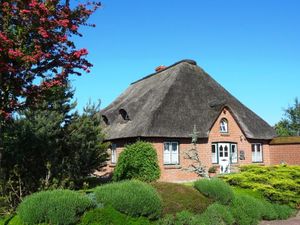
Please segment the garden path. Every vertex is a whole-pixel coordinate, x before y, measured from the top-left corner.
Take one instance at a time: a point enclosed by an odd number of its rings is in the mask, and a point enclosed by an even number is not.
[[[267,221],[263,221],[258,225],[300,225],[300,210],[297,215],[296,216],[296,217],[289,218],[288,220],[283,220]]]

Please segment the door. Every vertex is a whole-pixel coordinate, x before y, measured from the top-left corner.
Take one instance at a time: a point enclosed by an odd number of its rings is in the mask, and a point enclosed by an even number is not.
[[[230,156],[229,158],[230,152],[230,144],[228,143],[219,143],[218,145],[219,159],[220,169],[220,173],[229,173],[230,171]]]

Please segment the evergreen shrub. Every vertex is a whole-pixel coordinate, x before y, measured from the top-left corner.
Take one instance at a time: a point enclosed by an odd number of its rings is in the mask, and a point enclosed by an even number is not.
[[[241,172],[236,174],[231,174],[223,176],[221,178],[231,185],[243,188],[255,190],[260,192],[265,198],[269,200],[273,203],[282,204],[287,204],[293,207],[297,207],[297,205],[300,205],[300,166],[289,166],[285,165],[275,166],[264,166],[250,165],[241,167]]]
[[[73,224],[78,221],[80,217],[85,211],[94,207],[93,202],[86,196],[76,192],[69,190],[53,190],[51,191],[44,191],[38,192],[26,197],[21,203],[18,208],[17,212],[22,222],[28,224],[32,224],[47,223],[61,225]]]
[[[205,195],[212,198],[217,201],[218,201],[222,204],[227,205],[233,200],[234,196],[232,189],[227,183],[222,180],[215,178],[211,179],[201,179],[197,181],[194,183],[194,187],[199,191]]]
[[[78,224],[81,225],[132,225],[146,225],[150,224],[150,223],[148,219],[143,217],[135,218],[128,216],[117,211],[113,208],[109,206],[104,208],[99,208],[86,212],[82,218],[80,223]]]
[[[156,190],[150,185],[137,180],[132,180],[128,181],[124,181],[112,183],[97,187],[95,190],[95,195],[98,203],[103,203],[105,207],[110,205],[117,210],[121,212],[130,216],[137,217],[143,216],[151,219],[155,219],[160,217],[162,210],[162,201]]]
[[[227,225],[233,225],[235,221],[235,220],[230,211],[228,207],[220,204],[219,203],[215,203],[211,205],[210,205],[207,209],[200,217],[205,224],[210,225],[222,224]]]
[[[130,179],[137,179],[142,181],[149,182],[159,179],[160,175],[160,169],[158,163],[157,154],[155,149],[151,143],[139,141],[131,145],[127,145],[120,155],[116,166],[114,170],[113,179],[115,181],[125,180]]]

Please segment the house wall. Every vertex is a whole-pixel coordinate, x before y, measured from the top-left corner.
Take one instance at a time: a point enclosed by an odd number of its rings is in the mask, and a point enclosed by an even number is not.
[[[270,145],[270,164],[278,164],[285,163],[291,165],[300,165],[300,145],[299,143],[297,144],[286,144]]]
[[[270,150],[268,141],[254,140],[247,140],[244,135],[231,112],[225,108],[221,113],[215,122],[209,133],[208,138],[204,139],[198,139],[197,148],[200,158],[203,164],[207,169],[213,165],[212,163],[211,144],[217,142],[229,142],[237,144],[238,154],[238,162],[232,166],[232,171],[235,166],[243,165],[252,163],[252,154],[251,143],[261,143],[263,151],[263,162],[258,164],[268,165],[271,163],[270,158]],[[188,150],[192,149],[191,138],[164,138],[160,137],[158,138],[148,138],[142,139],[152,143],[157,151],[158,159],[161,172],[160,181],[177,182],[191,181],[200,178],[194,173],[187,170],[193,162],[185,158]],[[179,165],[164,165],[163,161],[164,143],[167,141],[177,141],[179,144]],[[113,143],[117,145],[117,158],[123,150],[125,145],[135,142],[137,139],[124,139],[122,140],[114,140]],[[220,121],[224,118],[226,118],[228,122],[228,133],[220,133]],[[104,172],[108,175],[113,171],[115,164],[114,166],[109,161]],[[245,155],[245,160],[239,160],[240,151],[244,151]],[[192,127],[191,132],[192,134]]]

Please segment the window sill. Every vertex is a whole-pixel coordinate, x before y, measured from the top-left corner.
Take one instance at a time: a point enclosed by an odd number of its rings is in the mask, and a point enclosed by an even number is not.
[[[221,131],[220,135],[223,136],[230,136],[230,134],[228,133],[222,133]]]
[[[110,164],[109,167],[116,167],[116,163],[112,164]]]
[[[164,169],[181,169],[182,168],[181,165],[164,165]]]

